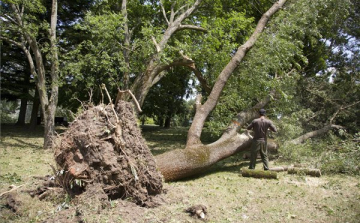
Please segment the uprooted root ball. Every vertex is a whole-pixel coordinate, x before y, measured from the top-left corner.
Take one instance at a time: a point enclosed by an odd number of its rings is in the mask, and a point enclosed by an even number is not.
[[[55,152],[55,159],[58,165],[58,168],[62,170],[58,173],[57,180],[69,194],[73,195],[80,194],[93,185],[100,183],[104,192],[108,195],[109,199],[127,198],[142,206],[154,206],[151,196],[162,193],[162,175],[157,171],[155,161],[146,144],[137,125],[133,109],[131,104],[127,102],[119,101],[115,109],[109,105],[101,105],[88,109],[79,116],[59,138]]]

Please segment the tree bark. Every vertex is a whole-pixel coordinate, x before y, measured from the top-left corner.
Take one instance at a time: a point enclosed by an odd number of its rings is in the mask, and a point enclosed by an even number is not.
[[[126,67],[126,69],[123,75],[123,89],[125,90],[129,89],[129,84],[130,76],[129,78],[130,64],[130,41],[131,37],[128,25],[127,6],[127,0],[122,0],[121,11],[124,18],[124,45],[123,52],[124,60]]]
[[[30,74],[29,76],[26,72],[24,75],[24,81],[23,85],[21,102],[20,111],[17,123],[17,125],[25,125],[26,118],[27,104],[28,103],[29,87],[28,87],[30,84]]]
[[[293,167],[291,167],[287,169],[289,175],[290,174],[298,174],[309,175],[315,177],[320,177],[321,175],[321,171],[318,169],[299,168]]]
[[[307,139],[315,137],[323,134],[334,128],[337,129],[343,128],[342,126],[330,124],[331,125],[324,126],[323,128],[310,132],[307,133],[297,138],[290,141],[290,142],[288,143],[297,145],[302,143],[306,141]]]
[[[23,98],[21,99],[20,110],[17,122],[16,124],[19,125],[25,125],[26,113],[27,108],[27,104],[28,100],[25,98]]]
[[[34,130],[36,128],[37,124],[38,110],[39,112],[40,101],[38,96],[38,92],[36,89],[35,94],[35,96],[34,96],[32,109],[30,123],[30,127],[29,125],[30,130]]]
[[[187,9],[181,14],[175,18],[178,12],[174,12],[174,8],[172,6],[169,20],[166,16],[166,13],[164,9],[163,10],[164,17],[168,24],[168,28],[166,29],[159,42],[156,41],[155,36],[153,39],[156,51],[150,60],[145,71],[141,75],[137,76],[134,82],[131,87],[131,90],[135,95],[140,105],[142,105],[151,87],[159,81],[163,75],[161,75],[164,70],[164,64],[160,63],[161,54],[165,48],[168,42],[174,33],[182,29],[192,29],[199,30],[199,27],[182,25],[181,23],[187,18],[200,6],[201,0],[197,0],[191,5],[187,6]]]
[[[166,181],[171,181],[195,175],[208,169],[211,165],[236,153],[247,149],[251,143],[251,136],[247,134],[238,134],[237,130],[241,128],[246,122],[256,117],[258,108],[262,107],[270,100],[270,96],[265,100],[260,102],[255,106],[247,111],[238,114],[236,124],[232,123],[224,133],[220,139],[213,143],[208,145],[203,145],[200,140],[201,133],[206,119],[211,112],[215,107],[222,91],[229,77],[250,49],[254,44],[265,27],[270,17],[276,12],[285,4],[286,0],[278,0],[261,18],[254,32],[244,45],[239,47],[236,53],[220,74],[206,102],[202,106],[200,94],[196,99],[196,113],[188,133],[186,148],[175,150],[156,156],[155,158],[157,162],[158,168],[163,175]]]
[[[241,171],[242,176],[245,177],[261,178],[270,179],[277,179],[277,172],[273,171],[255,170],[251,170],[246,168],[242,168]]]
[[[219,161],[228,157],[240,151],[246,150],[251,144],[251,139],[248,135],[244,134],[238,134],[233,137],[226,140],[219,140],[211,144],[207,145],[197,146],[190,149],[179,149],[164,153],[155,157],[159,171],[161,172],[163,176],[165,181],[171,181],[180,179],[196,175],[205,171],[212,165]]]
[[[14,12],[15,17],[12,21],[16,23],[20,28],[19,32],[22,35],[20,43],[16,41],[2,37],[1,38],[21,48],[27,57],[29,64],[31,73],[35,78],[42,110],[42,113],[44,117],[44,148],[47,149],[52,147],[55,139],[55,125],[54,120],[58,99],[59,72],[58,63],[58,56],[56,42],[57,4],[57,0],[53,0],[52,3],[50,27],[50,46],[51,60],[50,58],[51,68],[50,74],[51,80],[51,86],[49,91],[46,85],[46,72],[42,52],[35,37],[26,31],[28,29],[24,26],[23,15],[24,9],[12,3],[10,5]],[[25,46],[29,44],[31,51]],[[34,55],[35,61],[32,59]],[[48,96],[48,91],[50,92]]]
[[[170,128],[171,126],[171,116],[166,116],[164,126],[166,128]]]
[[[193,122],[188,133],[187,143],[187,147],[201,143],[200,140],[201,133],[206,119],[211,112],[215,107],[218,101],[222,91],[224,87],[232,73],[242,60],[246,54],[253,46],[264,29],[271,16],[277,12],[285,4],[286,0],[279,0],[278,2],[274,3],[272,7],[262,16],[257,25],[254,32],[250,37],[243,45],[239,47],[237,51],[230,61],[225,67],[220,74],[216,81],[208,98],[206,102],[202,106],[200,100],[197,101],[197,105],[198,104]]]

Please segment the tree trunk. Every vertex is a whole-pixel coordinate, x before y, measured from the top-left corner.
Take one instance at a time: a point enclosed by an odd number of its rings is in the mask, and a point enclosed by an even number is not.
[[[55,125],[54,120],[56,108],[58,101],[59,70],[58,61],[58,55],[56,43],[57,10],[57,0],[52,0],[51,14],[49,36],[50,34],[50,57],[51,69],[50,73],[51,79],[50,89],[49,90],[46,84],[46,74],[43,56],[37,40],[32,33],[27,33],[26,28],[21,29],[23,37],[21,42],[17,42],[13,40],[8,40],[12,43],[20,47],[24,52],[27,57],[32,75],[36,78],[36,86],[38,90],[42,111],[44,118],[44,148],[47,149],[52,147],[54,143],[55,129]],[[15,19],[20,26],[23,26],[23,14],[17,4],[10,3],[15,15]],[[33,54],[32,57],[30,50],[24,45],[28,43]],[[35,58],[35,64],[33,59],[33,58]]]
[[[171,117],[167,116],[166,115],[164,126],[166,128],[170,128],[171,126]]]
[[[248,135],[244,134],[237,134],[233,137],[225,140],[219,140],[214,143],[207,145],[198,146],[191,148],[173,150],[169,152],[164,153],[155,157],[159,171],[161,172],[166,182],[180,179],[198,174],[207,170],[212,165],[219,161],[228,157],[240,151],[245,150],[250,147],[251,143],[251,139]]]
[[[20,111],[17,123],[15,124],[20,125],[25,125],[26,115],[28,99],[27,100],[28,96],[29,89],[28,87],[30,83],[29,81],[30,77],[25,72],[24,77],[24,83],[22,91],[22,96],[21,100]]]
[[[52,106],[48,106],[48,107],[44,112],[44,148],[47,149],[53,148],[55,140],[55,116],[56,106],[54,105],[50,105]]]
[[[175,180],[195,175],[206,170],[215,163],[249,147],[251,143],[251,136],[246,134],[238,134],[237,130],[253,117],[254,119],[254,110],[250,110],[243,113],[239,113],[237,124],[231,124],[219,140],[209,145],[202,145],[200,138],[205,121],[208,116],[215,107],[219,99],[221,93],[227,81],[232,73],[255,43],[271,16],[281,8],[285,4],[286,0],[279,0],[262,16],[258,23],[254,32],[244,45],[239,47],[237,51],[229,63],[225,67],[220,74],[214,85],[212,90],[206,102],[202,106],[201,101],[201,94],[196,99],[196,113],[188,133],[186,148],[182,150],[175,150],[159,155],[155,157],[159,169],[163,175],[166,181]],[[264,106],[260,102],[257,106]]]
[[[38,92],[39,91],[35,90],[35,96],[34,96],[32,109],[30,123],[30,130],[34,130],[36,128],[37,124],[38,114],[40,103]]]
[[[201,99],[199,96],[196,101],[196,111],[194,119],[188,133],[187,143],[186,146],[190,147],[197,144],[201,144],[200,139],[201,133],[206,119],[213,109],[214,109],[227,82],[232,73],[243,59],[248,51],[252,48],[257,40],[264,29],[271,16],[277,12],[285,4],[286,0],[280,0],[274,4],[268,11],[263,14],[256,27],[255,30],[248,40],[241,46],[240,46],[235,54],[230,61],[224,68],[221,72],[217,79],[207,100],[204,104],[201,104]]]
[[[28,100],[26,98],[22,98],[21,101],[20,110],[17,123],[15,124],[19,125],[23,125],[25,124],[26,112],[27,108],[27,104]]]

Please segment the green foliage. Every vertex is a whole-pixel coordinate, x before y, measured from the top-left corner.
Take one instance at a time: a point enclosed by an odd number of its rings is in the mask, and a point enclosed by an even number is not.
[[[147,101],[144,102],[142,116],[147,117],[153,117],[157,124],[161,126],[170,127],[170,123],[174,126],[181,125],[186,119],[189,120],[189,115],[191,111],[185,102],[184,95],[191,94],[191,90],[189,86],[189,82],[190,76],[185,69],[177,67],[173,69],[152,88],[149,92],[147,97]]]
[[[0,123],[14,123],[17,121],[17,117],[14,116],[15,113],[17,108],[18,108],[18,104],[17,101],[11,101],[1,100],[0,103],[0,114],[1,118],[0,119]]]
[[[310,140],[303,144],[297,145],[289,144],[285,144],[279,149],[280,156],[280,160],[296,163],[306,163],[317,168],[321,169],[323,174],[333,174],[342,173],[350,175],[360,175],[360,147],[358,142],[352,141],[352,138],[347,138],[344,140],[335,135],[330,133],[327,137],[316,140]]]
[[[285,142],[292,139],[296,138],[303,134],[304,134],[303,124],[307,122],[314,114],[310,109],[302,109],[287,116],[283,117],[279,120],[277,124],[278,130],[277,137],[278,135],[278,140]]]
[[[328,77],[333,73],[326,70],[331,64],[327,62],[334,51],[326,44],[326,39],[334,42],[345,43],[341,33],[342,27],[339,22],[348,18],[350,9],[350,1],[323,0],[319,1],[312,1],[302,0],[300,1],[290,1],[283,10],[279,11],[270,22],[254,46],[246,56],[234,75],[229,79],[216,108],[213,112],[208,124],[214,133],[219,134],[228,124],[237,112],[253,106],[257,101],[267,96],[270,90],[276,90],[277,94],[276,99],[267,107],[270,118],[281,117],[282,136],[287,139],[312,129],[321,127],[332,117],[337,110],[342,111],[335,117],[337,122],[352,128],[354,132],[359,131],[353,126],[358,126],[356,117],[358,106],[347,107],[353,102],[359,101],[358,94],[359,87],[357,83],[359,72],[352,69],[343,69],[346,68],[357,67],[356,56],[346,62],[338,63],[346,58],[346,53],[339,54],[336,61],[337,69],[333,84],[329,84]],[[305,96],[308,91],[313,92],[321,92],[318,97],[311,97]],[[290,121],[300,115],[304,115],[301,122],[295,123]],[[354,55],[358,54],[358,47],[353,46]],[[328,10],[332,10],[335,14],[329,14]],[[323,72],[323,76],[315,77]],[[306,110],[307,115],[301,113]],[[311,114],[316,118],[310,118]],[[294,117],[293,112],[297,113]]]

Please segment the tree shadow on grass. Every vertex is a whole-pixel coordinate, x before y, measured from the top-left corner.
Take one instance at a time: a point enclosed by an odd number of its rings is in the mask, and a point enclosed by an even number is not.
[[[0,134],[1,138],[0,143],[1,147],[6,148],[13,148],[17,147],[19,148],[28,147],[36,149],[42,149],[43,147],[44,128],[40,125],[35,127],[35,129],[30,129],[30,125],[1,124],[1,130]],[[56,134],[60,134],[66,130],[66,128],[62,126],[56,126]]]
[[[18,138],[12,138],[13,141],[16,141],[14,142],[0,142],[0,146],[1,144],[3,148],[13,148],[17,147],[21,148],[25,147],[37,149],[43,149],[42,144],[30,143],[25,141]]]
[[[42,125],[38,125],[33,129],[31,129],[29,124],[24,125],[8,124],[1,124],[1,137],[20,137],[33,138],[44,137],[44,128]],[[64,132],[67,128],[63,126],[56,126],[55,129],[58,134],[60,134]]]
[[[44,131],[42,126],[36,126],[36,128],[31,130],[29,125],[25,125],[7,124],[1,124],[1,137],[19,137],[34,138],[43,137]]]

